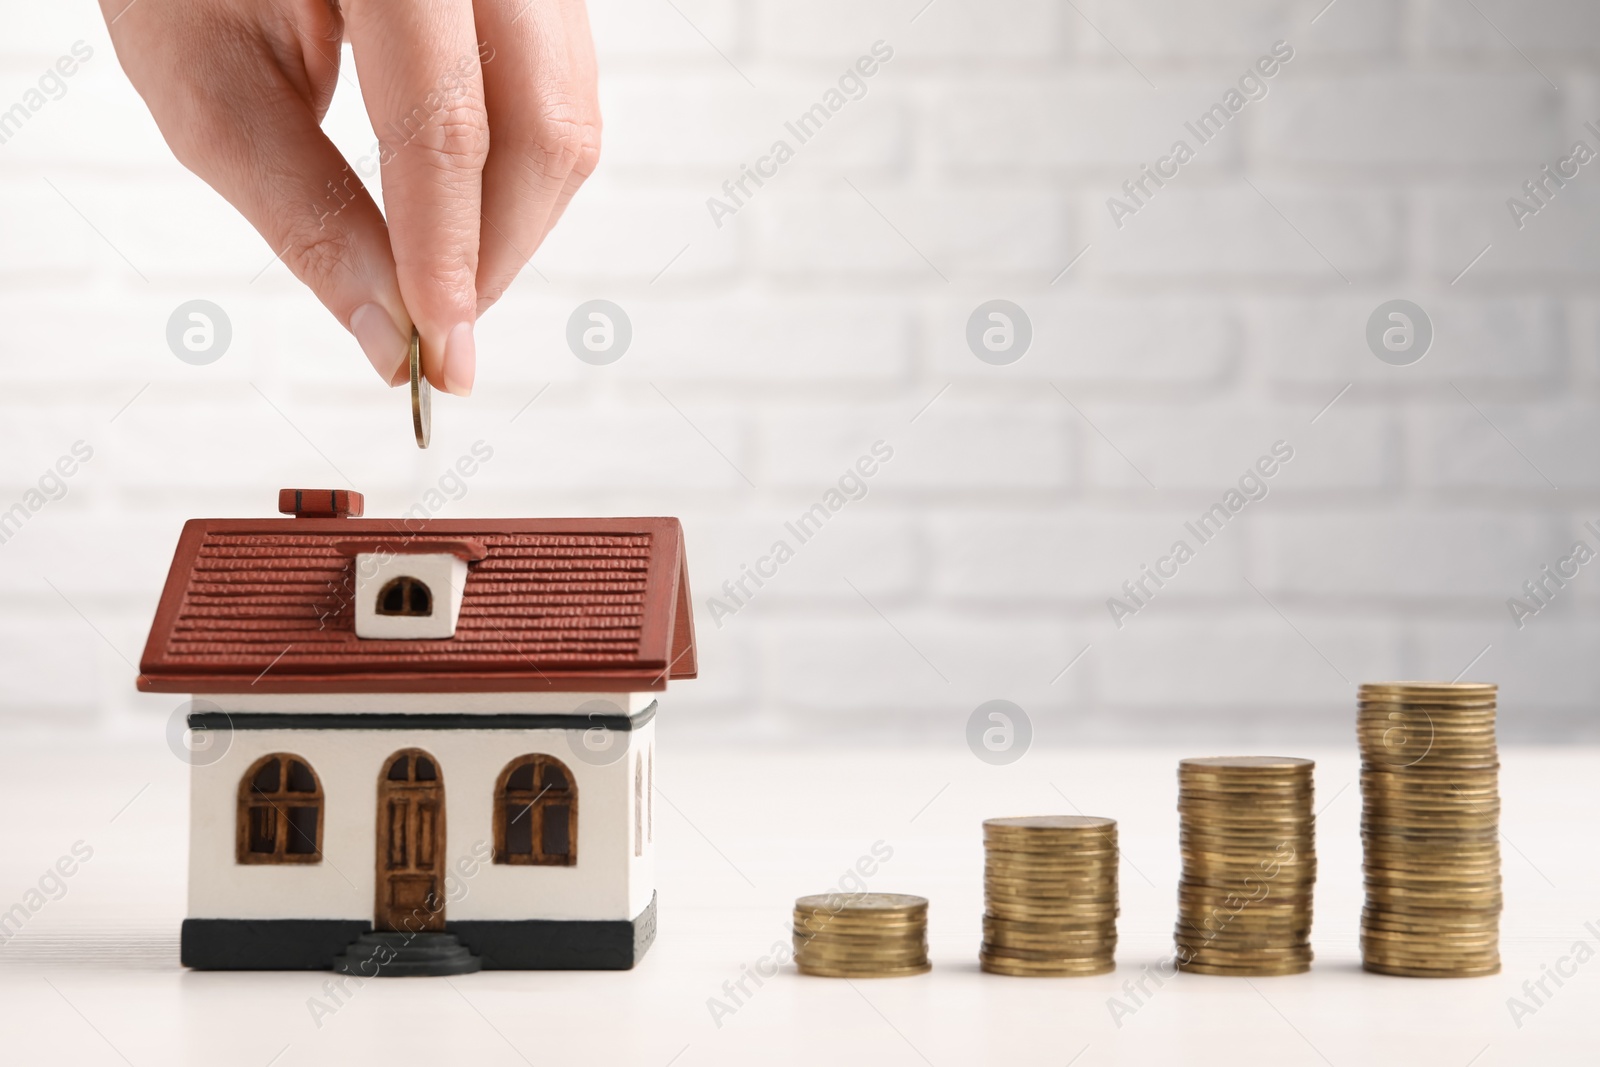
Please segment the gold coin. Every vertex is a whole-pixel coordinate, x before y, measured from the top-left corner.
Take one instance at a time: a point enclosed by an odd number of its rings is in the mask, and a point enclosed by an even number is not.
[[[1396,852],[1405,855],[1425,855],[1443,860],[1458,856],[1469,857],[1493,854],[1498,856],[1498,834],[1458,835],[1448,838],[1432,833],[1427,834],[1408,832],[1405,827],[1377,826],[1363,826],[1362,835],[1364,844],[1368,850]]]
[[[1396,693],[1408,696],[1416,694],[1458,694],[1463,695],[1482,694],[1495,695],[1499,689],[1496,683],[1488,683],[1421,681],[1395,681],[1393,682],[1363,683],[1359,688],[1359,693],[1362,697],[1369,693]]]
[[[1042,958],[1076,958],[1111,955],[1115,952],[1116,940],[1102,938],[1070,941],[1045,939],[1031,940],[997,935],[985,932],[984,943],[996,949],[1019,952],[1030,952],[1043,954]]]
[[[431,403],[432,387],[423,376],[420,346],[420,335],[414,326],[408,354],[410,392],[413,426],[416,443],[419,448],[425,449],[429,446],[431,435]]]
[[[1226,802],[1180,797],[1177,810],[1186,817],[1231,826],[1252,826],[1260,823],[1259,829],[1271,829],[1274,824],[1299,823],[1311,817],[1311,807],[1309,794],[1304,803],[1274,807],[1258,803],[1256,798],[1245,793],[1244,799]]]
[[[887,915],[891,913],[925,911],[928,905],[927,898],[902,894],[876,893],[834,893],[806,896],[796,899],[795,910],[825,911],[831,915],[838,914],[849,915],[860,914]]]
[[[1028,878],[1013,878],[995,875],[985,875],[984,884],[986,890],[1016,896],[1038,896],[1044,898],[1062,898],[1085,902],[1103,900],[1116,900],[1117,888],[1115,883],[1103,878],[1080,879]]]
[[[1276,879],[1282,872],[1315,866],[1318,858],[1310,848],[1290,848],[1280,853],[1275,846],[1271,848],[1252,847],[1248,848],[1219,847],[1222,843],[1202,839],[1180,842],[1180,853],[1186,867],[1224,869],[1237,869],[1242,876],[1253,874],[1259,878]]]
[[[794,923],[819,931],[832,929],[846,931],[858,929],[876,931],[904,928],[921,928],[926,926],[927,915],[919,913],[906,914],[886,913],[877,915],[854,913],[825,914],[797,909],[794,913]]]
[[[1268,938],[1278,945],[1291,943],[1305,934],[1312,926],[1312,913],[1308,909],[1297,912],[1270,917],[1255,916],[1252,921],[1230,921],[1225,917],[1201,917],[1180,913],[1175,925],[1174,936],[1195,941],[1235,941],[1256,938]]]
[[[1309,944],[1309,920],[1296,925],[1256,931],[1238,931],[1228,928],[1213,934],[1201,934],[1180,926],[1174,930],[1174,942],[1196,949],[1207,948],[1229,951],[1244,951],[1254,949],[1279,949],[1298,946],[1303,947]]]
[[[1180,769],[1210,770],[1222,773],[1282,772],[1289,771],[1309,773],[1315,765],[1313,760],[1294,757],[1256,756],[1230,756],[1226,757],[1198,757],[1181,759],[1179,765]]]
[[[1453,871],[1434,872],[1412,875],[1378,869],[1374,870],[1369,865],[1366,869],[1366,885],[1373,886],[1423,890],[1439,890],[1457,886],[1469,890],[1488,889],[1501,890],[1502,883],[1497,871],[1460,873]]]
[[[858,927],[844,929],[833,927],[819,929],[796,923],[793,928],[797,943],[804,940],[826,943],[851,944],[868,943],[895,943],[900,941],[926,937],[926,925],[906,926],[902,925],[881,929]]]
[[[1010,855],[996,855],[992,853],[986,857],[985,868],[992,871],[1022,874],[1094,876],[1108,878],[1114,877],[1118,869],[1118,865],[1113,857],[1082,859],[1075,857],[1064,857],[1057,859],[1036,856],[1022,861]]]
[[[855,978],[900,977],[925,973],[931,970],[931,963],[925,962],[889,967],[841,967],[805,964],[796,960],[797,971],[803,974],[820,977]]]
[[[1497,703],[1494,699],[1464,698],[1443,698],[1409,699],[1381,696],[1358,700],[1358,723],[1374,724],[1384,722],[1396,726],[1419,726],[1425,731],[1430,721],[1454,725],[1472,725],[1497,717]]]
[[[1280,945],[1260,947],[1232,946],[1220,946],[1214,943],[1200,946],[1178,939],[1177,944],[1186,949],[1191,959],[1228,965],[1239,965],[1259,963],[1275,963],[1304,958],[1310,954],[1309,944],[1286,942]]]
[[[1376,787],[1389,786],[1395,788],[1443,788],[1455,790],[1482,787],[1493,788],[1497,781],[1497,768],[1466,770],[1435,768],[1423,764],[1407,768],[1369,767],[1362,769],[1359,776]]]
[[[1178,969],[1190,973],[1205,975],[1228,977],[1263,977],[1284,976],[1308,972],[1312,963],[1309,959],[1276,966],[1266,965],[1252,965],[1239,967],[1225,966],[1195,962],[1185,962],[1180,958],[1177,962]]]
[[[1447,940],[1424,938],[1388,931],[1364,929],[1361,933],[1362,944],[1391,949],[1411,947],[1419,952],[1437,954],[1448,952],[1463,954],[1493,951],[1497,949],[1499,937],[1495,934],[1487,934],[1470,938],[1460,937]]]
[[[1365,907],[1361,919],[1363,926],[1413,933],[1419,936],[1434,936],[1447,937],[1457,933],[1468,934],[1498,930],[1500,917],[1498,912],[1482,911],[1467,915],[1438,915],[1395,913],[1387,910]]]
[[[1114,838],[1110,840],[1068,846],[1056,845],[1041,845],[1031,848],[1014,847],[1010,845],[1001,846],[991,842],[986,842],[985,855],[990,860],[1034,864],[1116,864],[1119,859],[1119,852]]]
[[[1062,956],[1078,956],[1094,952],[1111,952],[1117,943],[1115,933],[1103,936],[1068,938],[1057,936],[1020,935],[984,927],[983,941],[998,946],[1039,951],[1053,951]]]
[[[1452,952],[1433,946],[1422,947],[1412,950],[1397,950],[1384,943],[1379,943],[1363,939],[1362,954],[1365,961],[1400,966],[1424,968],[1469,968],[1487,965],[1498,961],[1498,950],[1495,946],[1467,951]]]
[[[1077,950],[1067,946],[1053,946],[1046,948],[1000,944],[986,939],[982,946],[982,951],[990,956],[1039,962],[1077,960],[1092,958],[1103,959],[1110,953],[1102,942],[1086,949]]]
[[[1099,930],[1037,932],[1018,929],[1015,925],[996,925],[986,919],[982,927],[985,939],[1003,943],[1028,944],[1045,943],[1066,945],[1083,944],[1103,944],[1116,938],[1115,924],[1110,924]]]
[[[1086,925],[1113,921],[1119,914],[1116,909],[1105,909],[1099,912],[1085,912],[1040,905],[1032,906],[1026,903],[1013,903],[1002,900],[988,900],[984,908],[991,916],[1004,920],[1026,922],[1074,922]]]
[[[1364,960],[1363,967],[1366,971],[1394,976],[1426,978],[1462,978],[1487,976],[1499,973],[1501,968],[1498,959],[1492,963],[1473,968],[1441,969],[1425,969],[1390,965]]]
[[[1116,877],[1103,874],[1063,874],[1057,875],[1000,873],[986,868],[983,884],[1026,890],[1035,889],[1042,891],[1070,892],[1084,895],[1115,894],[1118,885]]]
[[[1014,920],[985,913],[982,918],[985,924],[1003,928],[1015,929],[1021,932],[1046,934],[1053,933],[1069,933],[1115,928],[1112,919],[1086,921],[1067,919],[1027,920]]]
[[[919,935],[915,938],[888,940],[874,940],[866,939],[847,941],[812,939],[796,945],[796,954],[842,956],[906,956],[926,953],[926,938]]]
[[[809,933],[796,928],[797,943],[821,946],[836,946],[842,948],[872,948],[880,946],[888,948],[925,943],[926,933],[924,928],[887,932],[865,931],[853,934],[839,934],[832,932],[821,934]]]
[[[1450,971],[1470,971],[1499,965],[1498,951],[1492,950],[1467,955],[1396,954],[1373,950],[1372,945],[1363,945],[1363,962],[1383,966]]]
[[[1016,844],[985,841],[985,855],[991,858],[1010,859],[1018,862],[1037,863],[1064,862],[1116,862],[1119,851],[1115,837],[1072,843],[1057,843],[1036,842]]]
[[[1230,792],[1249,787],[1260,788],[1271,793],[1296,794],[1314,789],[1314,776],[1308,772],[1237,773],[1217,770],[1198,770],[1180,765],[1179,774],[1179,786],[1181,790],[1222,791]]]
[[[1264,851],[1254,848],[1242,850],[1206,848],[1198,847],[1210,843],[1198,840],[1190,847],[1181,847],[1181,855],[1186,869],[1237,870],[1241,877],[1252,875],[1269,880],[1275,880],[1283,873],[1316,866],[1317,856],[1308,850],[1295,849],[1292,855],[1277,855],[1273,849]]]
[[[796,962],[812,966],[845,967],[859,966],[872,967],[894,967],[915,965],[926,961],[928,954],[924,951],[893,953],[828,953],[812,952],[795,954]]]
[[[1116,826],[1116,820],[1110,818],[1078,815],[1047,815],[1041,816],[1000,817],[983,820],[984,829],[999,832],[1015,831],[1028,832],[1107,830]]]
[[[1092,959],[1080,961],[1030,961],[994,956],[980,951],[980,967],[984,972],[1017,977],[1079,977],[1109,973],[1115,969],[1114,959]]]

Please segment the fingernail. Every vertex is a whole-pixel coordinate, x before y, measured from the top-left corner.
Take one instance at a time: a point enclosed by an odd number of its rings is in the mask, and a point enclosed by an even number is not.
[[[463,322],[456,325],[447,336],[443,365],[443,379],[446,390],[452,394],[463,397],[470,396],[475,374],[475,343],[472,323]]]
[[[355,310],[350,319],[350,329],[372,365],[386,383],[394,385],[408,361],[408,339],[402,335],[387,312],[376,303],[367,303]]]

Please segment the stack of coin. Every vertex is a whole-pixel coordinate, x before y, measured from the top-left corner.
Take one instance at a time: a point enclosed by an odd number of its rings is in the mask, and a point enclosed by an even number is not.
[[[1358,734],[1362,757],[1363,832],[1366,902],[1361,923],[1364,968],[1379,973],[1423,977],[1463,977],[1499,972],[1498,929],[1502,903],[1498,833],[1498,759],[1495,735],[1496,685],[1464,683],[1386,683],[1360,686]]]
[[[984,937],[979,959],[983,971],[1016,976],[1053,976],[1101,974],[1113,970],[1118,910],[1118,853],[1116,821],[1079,815],[987,819],[983,824],[986,851]]]
[[[1182,871],[1175,941],[1178,967],[1202,974],[1254,976],[1295,974],[1309,969],[1313,955],[1309,943],[1315,870],[1312,760],[1285,757],[1222,757],[1186,759],[1179,766]]]
[[[919,974],[931,969],[927,954],[927,899],[917,896],[877,893],[833,893],[798,898],[794,911],[795,964],[801,973],[829,977],[884,977]]]

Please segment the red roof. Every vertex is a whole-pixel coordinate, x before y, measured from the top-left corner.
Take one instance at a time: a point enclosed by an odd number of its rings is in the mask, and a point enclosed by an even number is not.
[[[664,689],[668,679],[693,678],[697,667],[682,530],[676,518],[433,520],[290,518],[190,520],[183,530],[141,662],[138,687],[146,692],[273,693],[516,691],[643,691]],[[362,639],[354,634],[354,553],[382,546],[409,552],[439,550],[470,560],[456,632],[451,638],[418,640]]]

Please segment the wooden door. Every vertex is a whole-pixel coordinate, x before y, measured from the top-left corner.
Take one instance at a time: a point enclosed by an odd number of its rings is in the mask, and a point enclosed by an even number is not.
[[[421,749],[404,749],[387,759],[378,784],[376,909],[375,929],[413,932],[444,929],[445,802],[443,784],[436,759]]]

